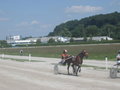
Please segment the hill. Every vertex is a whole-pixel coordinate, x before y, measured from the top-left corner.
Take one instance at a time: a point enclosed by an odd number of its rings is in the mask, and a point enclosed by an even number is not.
[[[113,12],[115,13],[103,14],[97,15],[84,18],[80,20],[72,20],[65,23],[61,23],[60,25],[56,26],[53,32],[50,32],[48,36],[60,36],[75,37],[86,37],[101,36],[107,36],[111,37],[115,39],[120,39],[120,13],[118,12]]]

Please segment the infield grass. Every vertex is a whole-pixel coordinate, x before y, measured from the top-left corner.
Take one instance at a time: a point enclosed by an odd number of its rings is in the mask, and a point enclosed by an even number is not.
[[[44,46],[34,47],[30,47],[14,48],[2,48],[0,49],[0,53],[3,54],[3,53],[5,54],[16,55],[20,55],[19,51],[22,49],[23,51],[23,55],[28,56],[30,53],[32,56],[45,57],[60,58],[61,56],[61,52],[62,54],[63,49],[67,49],[68,50],[68,54],[72,55],[76,55],[84,49],[86,49],[89,54],[88,60],[89,59],[94,59],[101,60],[105,60],[105,56],[109,57],[108,58],[108,60],[114,60],[116,59],[117,51],[120,50],[120,44],[89,44],[85,45],[84,44],[80,45],[69,45],[53,46]]]

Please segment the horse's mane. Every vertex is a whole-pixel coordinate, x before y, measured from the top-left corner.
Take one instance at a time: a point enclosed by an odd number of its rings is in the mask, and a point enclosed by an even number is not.
[[[78,56],[82,58],[84,57],[84,53],[86,52],[83,51],[81,52],[76,56]]]

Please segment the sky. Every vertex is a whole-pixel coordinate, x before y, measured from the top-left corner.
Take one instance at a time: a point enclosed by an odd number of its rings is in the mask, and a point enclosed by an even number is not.
[[[5,40],[6,38],[6,36],[21,35],[22,37],[26,37],[30,36],[35,37],[45,36],[49,34],[51,32],[53,32],[54,28],[58,25],[62,23],[64,23],[70,20],[75,20],[75,19],[79,20],[83,18],[99,14],[105,14],[115,12],[115,11],[120,12],[120,0],[0,0],[0,40]]]

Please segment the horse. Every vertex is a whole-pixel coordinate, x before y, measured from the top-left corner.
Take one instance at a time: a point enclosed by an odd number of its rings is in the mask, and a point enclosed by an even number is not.
[[[86,57],[87,59],[88,55],[88,54],[86,50],[82,50],[78,55],[74,56],[70,56],[65,62],[67,65],[68,76],[70,73],[69,72],[69,68],[72,63],[73,73],[74,74],[77,76],[78,74],[78,70],[80,73],[81,69],[81,66],[83,62],[83,58]]]

